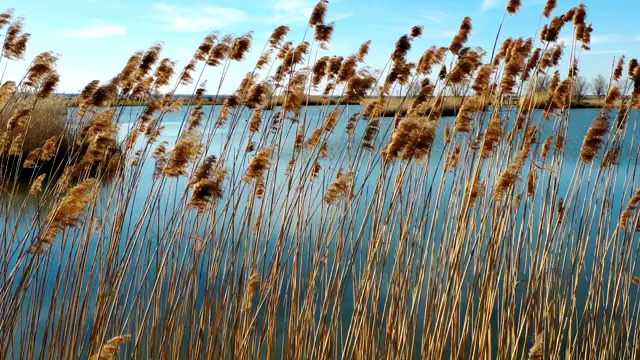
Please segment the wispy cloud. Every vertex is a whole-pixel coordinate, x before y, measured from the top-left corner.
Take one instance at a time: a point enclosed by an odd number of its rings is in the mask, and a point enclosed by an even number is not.
[[[336,14],[331,16],[331,15],[327,17],[326,22],[336,22],[350,17],[355,13],[351,12],[349,13],[344,13]]]
[[[96,21],[94,25],[85,28],[69,31],[62,32],[57,35],[64,38],[78,39],[81,40],[86,40],[109,37],[116,36],[125,35],[127,30],[126,26],[120,25],[109,25],[101,21]]]
[[[620,34],[601,34],[599,35],[593,35],[591,38],[591,45],[612,44],[630,43],[635,42],[640,42],[640,36],[624,36]],[[570,44],[573,42],[571,37],[564,36],[559,38],[559,41],[563,42],[566,44]]]
[[[624,54],[628,51],[624,50],[591,50],[591,51],[584,53],[587,55],[595,55],[614,54]]]
[[[303,0],[276,0],[269,4],[274,13],[269,19],[270,22],[283,24],[288,23],[292,23],[304,21],[307,21],[317,1]]]
[[[497,7],[501,5],[506,4],[507,0],[483,0],[481,6],[481,10],[484,11]]]
[[[168,31],[187,32],[200,32],[223,28],[232,24],[242,22],[246,20],[246,14],[242,11],[238,9],[225,7],[209,6],[195,8],[169,5],[164,3],[156,3],[154,6],[157,18],[164,23],[163,29]]]
[[[593,35],[591,38],[591,44],[597,45],[595,44],[612,43],[617,43],[623,41],[623,37],[621,35],[615,34],[605,34],[601,35]]]
[[[422,12],[422,17],[426,18],[425,19],[435,23],[442,23],[451,17],[451,15],[447,13],[440,11],[434,10],[430,10],[428,11]]]

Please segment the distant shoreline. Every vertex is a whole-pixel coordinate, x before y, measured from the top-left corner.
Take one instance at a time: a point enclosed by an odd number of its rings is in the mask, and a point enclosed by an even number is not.
[[[324,97],[320,95],[312,95],[305,99],[304,106],[351,105],[360,105],[364,106],[378,99],[378,97],[369,97],[360,102],[345,102],[341,97]],[[385,109],[381,115],[385,117],[393,116],[399,111],[403,116],[407,114],[409,105],[416,98],[401,96],[391,96],[384,98],[387,102]],[[589,96],[579,102],[574,100],[571,105],[571,109],[599,109],[603,107],[604,97]],[[458,113],[463,97],[446,96],[442,116],[454,116]],[[210,96],[204,98],[201,102],[202,105],[207,106],[223,105],[226,99],[230,97],[229,95],[222,95],[215,97]],[[118,106],[128,107],[139,106],[143,106],[148,102],[145,100],[130,100],[120,100]],[[538,97],[535,102],[533,108],[538,109],[544,109],[549,95],[543,94]],[[284,101],[284,96],[278,96],[268,102],[267,109],[271,109],[278,106],[281,106]],[[78,95],[72,94],[62,94],[58,96],[68,98],[72,106],[77,106]],[[174,99],[185,99],[185,105],[189,105],[189,100],[194,98],[189,95],[175,95]],[[506,102],[504,106],[516,106],[520,98],[515,97]],[[622,100],[618,100],[613,108],[618,108],[622,105]],[[488,108],[492,104],[486,104]]]

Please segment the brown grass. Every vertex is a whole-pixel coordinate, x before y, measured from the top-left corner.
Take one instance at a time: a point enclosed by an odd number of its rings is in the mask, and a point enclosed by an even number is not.
[[[388,97],[381,102],[383,111],[379,115],[386,117],[394,116],[396,113],[407,114],[412,103],[417,98],[411,97],[396,96],[392,97]],[[461,107],[465,98],[463,97],[446,96],[443,101],[442,114],[444,116],[453,116],[457,114]],[[426,114],[429,113],[434,109],[436,99],[435,98],[428,101],[418,108],[418,112]],[[377,98],[368,98],[362,101],[363,108],[366,107],[378,100]]]
[[[31,109],[31,116],[26,120],[29,126],[25,129],[20,127],[9,132],[9,136],[13,138],[20,133],[24,134],[24,143],[22,147],[22,154],[25,156],[34,149],[40,147],[49,139],[54,136],[61,137],[64,143],[69,141],[67,134],[67,117],[69,101],[65,99],[56,97],[37,100],[31,97],[23,98],[16,100],[10,100],[10,103],[0,101],[0,129],[6,129],[7,123],[16,111],[23,109]]]
[[[576,139],[571,127],[576,117],[572,87],[584,52],[588,51],[592,29],[583,4],[554,17],[555,0],[540,9],[541,34],[496,42],[492,52],[473,47],[472,19],[464,18],[453,41],[416,50],[423,28],[417,24],[398,36],[386,67],[374,72],[365,63],[370,42],[354,47],[351,56],[333,56],[327,53],[335,24],[324,24],[330,2],[321,0],[313,11],[305,37],[290,41],[287,27],[278,27],[264,45],[255,43],[251,31],[241,36],[209,33],[183,69],[164,57],[161,42],[132,55],[118,74],[105,83],[91,82],[76,101],[73,129],[62,117],[64,106],[51,97],[58,79],[53,52],[37,55],[17,90],[12,82],[0,86],[3,125],[0,138],[11,157],[0,157],[0,167],[18,169],[26,162],[31,172],[25,183],[3,171],[0,181],[0,276],[0,359],[228,358],[481,359],[634,358],[640,350],[639,246],[635,233],[640,229],[640,142],[628,141],[640,97],[640,87],[624,88],[625,82],[640,84],[640,70],[633,59],[613,70],[603,106],[584,139]],[[231,96],[208,95],[204,82],[218,90],[251,49],[262,49],[258,60]],[[0,16],[11,42],[0,60],[8,61],[24,54],[24,22],[8,11]],[[68,130],[74,150],[49,169],[44,166],[55,144]],[[553,74],[549,92],[536,95],[528,79],[541,73]],[[177,136],[162,137],[168,114],[182,118]],[[520,11],[521,1],[509,1],[498,29]],[[172,90],[191,83],[191,96],[177,100]],[[625,110],[614,117],[611,109],[618,101]],[[557,43],[566,34],[573,36],[570,45]],[[218,77],[212,76],[211,66],[223,69]],[[141,107],[122,110],[120,106],[134,103]],[[620,97],[623,90],[633,91],[631,98]],[[407,91],[414,96],[392,96]]]

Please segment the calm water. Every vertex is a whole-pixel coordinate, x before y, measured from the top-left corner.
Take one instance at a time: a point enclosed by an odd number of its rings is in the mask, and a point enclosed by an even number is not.
[[[564,164],[560,184],[560,197],[564,195],[569,187],[574,169],[579,160],[579,153],[585,134],[599,112],[595,108],[571,111]],[[319,189],[334,180],[337,169],[347,165],[338,161],[346,151],[355,153],[357,148],[350,149],[346,146],[348,139],[345,131],[347,120],[353,113],[363,110],[358,106],[348,106],[328,144],[328,159],[322,162],[323,170],[313,187]],[[630,196],[625,181],[638,185],[638,178],[628,178],[627,173],[629,163],[635,162],[637,154],[630,152],[632,141],[637,138],[636,120],[638,114],[632,114],[620,159],[619,176],[611,202],[613,209],[612,213],[618,215]],[[140,214],[147,206],[147,197],[153,183],[154,163],[149,161],[141,170],[139,184],[133,195],[128,220],[123,229],[123,238],[127,238],[136,231],[136,226],[149,226],[138,221]],[[189,229],[194,226],[195,218],[193,214],[180,218],[171,210],[181,199],[182,190],[187,186],[187,178],[168,181],[158,203],[152,206]],[[230,147],[230,157],[242,157],[248,142],[246,134],[239,131],[233,133],[228,144],[229,123],[224,127],[217,129],[209,153],[217,155],[223,152],[225,144]],[[24,204],[22,222],[18,224],[0,224],[6,229],[17,230],[19,240],[33,222],[47,213],[39,213],[34,199],[26,198]],[[175,142],[185,115],[184,111],[168,115],[163,122],[165,129],[159,141],[169,142],[169,150]],[[370,174],[360,173],[356,183],[357,188],[362,190],[364,200],[373,196],[381,164],[375,164]],[[278,168],[285,169],[293,151],[295,130],[291,130],[279,148]],[[444,118],[435,141],[430,168],[435,169],[442,152],[445,124],[452,124],[453,118]],[[61,252],[61,246],[54,246],[51,250],[58,257],[47,271],[54,275],[75,253],[70,249]],[[125,108],[121,132],[123,138],[142,108]],[[227,161],[229,176],[238,179],[243,178],[247,163],[242,161]],[[244,212],[249,189],[231,194],[227,188],[224,196],[240,204],[237,212]],[[311,130],[318,127],[323,116],[319,116],[320,108],[311,107],[308,111],[307,121]],[[152,250],[156,245],[164,246],[163,235],[149,228],[150,244],[144,251]],[[353,310],[352,292],[347,289],[343,309],[346,318],[350,317]],[[389,137],[389,130],[392,120],[387,119],[382,122],[381,135],[377,143],[386,143]],[[552,122],[546,122],[539,137],[540,144],[552,133]],[[285,200],[283,197],[275,206],[271,215],[275,218],[281,217]],[[367,122],[360,121],[356,129],[356,139],[361,138]],[[426,186],[440,178],[441,171],[431,171]],[[321,211],[312,214],[309,226],[313,227],[320,221]],[[320,195],[309,199],[311,208],[320,206],[322,199]],[[277,172],[277,183],[285,183],[288,179],[282,170]],[[240,219],[226,221],[232,228],[240,226]],[[110,227],[109,217],[103,214],[96,217],[107,219],[100,226]],[[55,290],[51,285],[47,290],[47,297],[54,296]],[[248,117],[248,113],[240,121],[239,128],[243,128]],[[203,274],[201,298],[204,294],[206,280]],[[44,302],[42,315],[48,312],[48,302]],[[16,256],[8,258],[10,264],[15,263]],[[22,244],[12,244],[14,252]],[[272,255],[273,247],[267,250],[268,257]],[[108,186],[103,191],[105,197],[109,190]],[[238,239],[240,244],[248,235]],[[272,239],[276,238],[278,233],[272,233]],[[364,163],[375,159],[365,158]],[[217,119],[217,109],[212,116]],[[92,244],[91,251],[95,251],[96,246]],[[51,282],[55,281],[55,276],[50,276]],[[586,292],[587,281],[582,290]],[[150,272],[157,270],[153,265]],[[210,113],[205,106],[204,113]],[[122,243],[122,250],[128,245]],[[587,258],[589,264],[594,259]],[[221,227],[222,221],[215,226]],[[332,257],[331,261],[340,261]],[[591,269],[587,264],[584,269]]]

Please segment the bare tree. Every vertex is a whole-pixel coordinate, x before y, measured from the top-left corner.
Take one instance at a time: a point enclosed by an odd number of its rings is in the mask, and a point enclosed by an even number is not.
[[[380,96],[381,92],[381,87],[379,84],[382,74],[382,70],[380,69],[374,69],[370,70],[372,76],[377,80],[376,83],[371,89],[368,95],[368,96],[376,98]]]
[[[459,97],[465,96],[467,95],[469,91],[469,87],[464,83],[460,84],[452,84],[446,87],[446,93],[448,96]]]
[[[544,93],[548,91],[551,81],[551,76],[547,75],[538,75],[530,80],[530,88],[533,88],[534,93]]]
[[[581,76],[577,76],[573,84],[573,96],[578,102],[582,102],[587,94],[588,90],[589,92],[590,85],[585,79],[585,78]]]
[[[414,79],[407,87],[406,93],[407,97],[415,97],[420,93],[421,89],[421,83],[420,79]]]
[[[603,76],[599,74],[592,81],[592,87],[594,92],[596,96],[600,98],[606,94],[607,86],[607,81]]]

